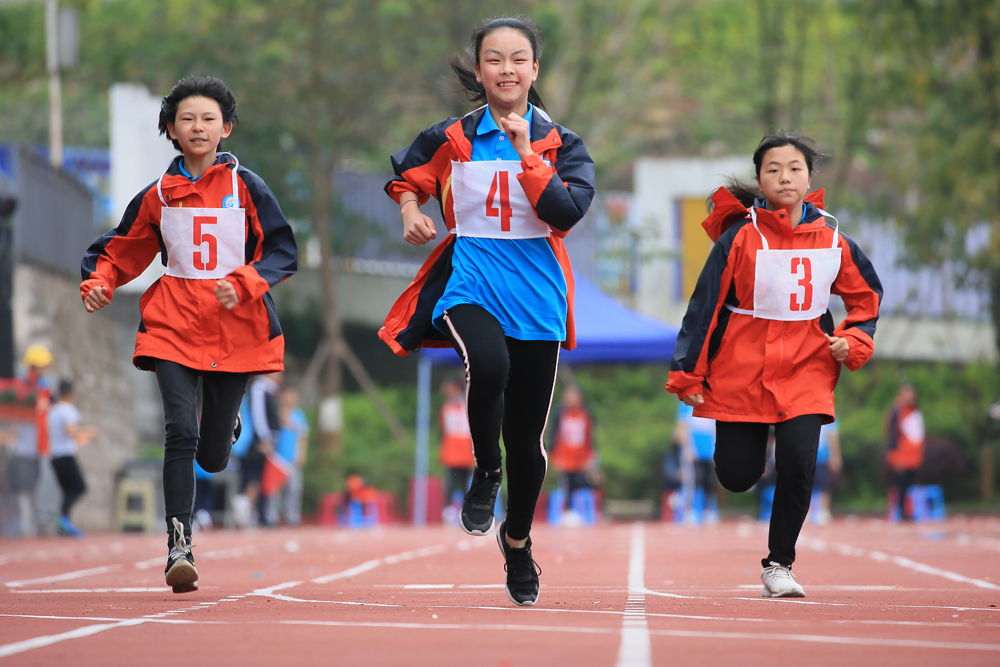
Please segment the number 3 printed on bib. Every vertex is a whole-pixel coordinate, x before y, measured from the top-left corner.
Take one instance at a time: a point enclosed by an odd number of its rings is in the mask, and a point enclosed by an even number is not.
[[[812,304],[813,291],[812,278],[812,268],[810,259],[807,257],[793,257],[791,260],[791,269],[792,275],[798,278],[798,285],[803,288],[803,294],[801,302],[799,300],[799,295],[794,292],[790,295],[790,310],[794,312],[811,310]]]

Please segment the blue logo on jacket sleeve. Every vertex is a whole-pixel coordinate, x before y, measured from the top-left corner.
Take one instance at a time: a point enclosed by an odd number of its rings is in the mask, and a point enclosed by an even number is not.
[[[238,198],[231,194],[224,197],[222,201],[222,207],[230,209],[237,209],[241,206]]]

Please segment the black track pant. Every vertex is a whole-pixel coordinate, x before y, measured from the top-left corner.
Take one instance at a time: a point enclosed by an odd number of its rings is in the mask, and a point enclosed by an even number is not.
[[[897,497],[898,509],[900,520],[904,520],[911,517],[907,517],[905,510],[905,502],[908,489],[913,485],[917,472],[914,468],[907,470],[897,470],[892,472],[893,484],[897,491]]]
[[[766,567],[771,561],[790,567],[795,559],[795,545],[809,508],[820,430],[823,420],[823,415],[803,415],[775,425],[775,468],[777,472],[768,543],[770,554],[761,562]],[[716,472],[721,485],[729,491],[745,492],[760,480],[765,468],[769,423],[729,422],[717,421],[716,426],[717,444],[715,454]]]
[[[205,471],[212,473],[223,471],[228,462],[236,418],[250,374],[221,372],[201,372],[170,361],[156,360],[156,373],[163,403],[166,426],[163,478],[168,546],[173,546],[172,519],[176,517],[184,526],[186,536],[190,536],[195,492],[194,462],[195,458]],[[199,415],[197,398],[199,378],[202,390],[202,407]]]
[[[444,319],[453,345],[465,363],[467,375],[467,403],[471,434],[478,468],[488,471],[501,469],[502,458],[499,440],[502,432],[507,458],[506,470],[507,488],[507,535],[514,540],[526,539],[529,534],[538,497],[544,480],[547,464],[543,436],[550,410],[558,365],[559,343],[547,341],[524,341],[506,337],[497,319],[478,305],[458,305],[445,312]]]
[[[75,456],[69,455],[52,458],[51,464],[63,493],[63,498],[61,506],[61,514],[68,518],[72,507],[87,490],[86,484]]]

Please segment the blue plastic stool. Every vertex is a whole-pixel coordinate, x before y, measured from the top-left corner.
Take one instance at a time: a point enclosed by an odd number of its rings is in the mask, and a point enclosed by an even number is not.
[[[565,491],[561,488],[554,489],[549,497],[548,514],[548,523],[552,526],[562,526],[563,511],[565,504]]]
[[[590,488],[574,490],[571,499],[571,505],[573,509],[582,519],[583,525],[592,526],[596,524],[596,504],[594,494]]]
[[[926,495],[927,509],[928,519],[936,521],[944,521],[946,517],[945,503],[944,501],[943,488],[939,485],[929,485],[924,487]]]
[[[759,521],[769,521],[771,517],[775,488],[774,486],[762,487],[760,495]]]
[[[912,509],[913,519],[918,522],[935,521],[944,521],[946,516],[943,488],[939,485],[913,485],[907,489],[907,498]],[[888,514],[890,522],[898,522],[900,518],[896,496],[895,489],[890,489],[889,498],[890,505]]]

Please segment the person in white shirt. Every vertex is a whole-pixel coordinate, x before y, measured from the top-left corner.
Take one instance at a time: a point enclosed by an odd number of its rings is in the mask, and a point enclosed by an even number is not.
[[[58,401],[51,406],[48,413],[48,429],[51,463],[63,493],[60,521],[58,527],[60,534],[76,537],[83,537],[83,532],[72,523],[69,517],[72,507],[86,491],[86,485],[75,455],[79,446],[87,443],[97,435],[97,428],[80,426],[80,413],[74,403],[76,397],[72,381],[62,380],[59,384]]]

